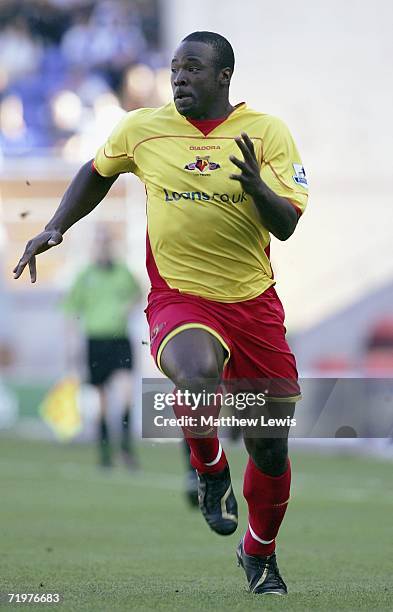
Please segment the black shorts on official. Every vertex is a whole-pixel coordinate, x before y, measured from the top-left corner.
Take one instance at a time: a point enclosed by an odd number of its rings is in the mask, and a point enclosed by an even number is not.
[[[130,342],[128,338],[105,339],[92,339],[91,337],[88,341],[87,351],[89,374],[89,381],[92,385],[99,386],[105,384],[114,371],[122,369],[132,370],[133,366],[133,357]]]

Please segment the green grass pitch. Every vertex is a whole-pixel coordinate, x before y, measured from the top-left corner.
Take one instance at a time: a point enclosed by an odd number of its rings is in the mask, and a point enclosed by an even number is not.
[[[278,549],[279,566],[291,592],[287,598],[261,598],[247,593],[244,574],[235,564],[235,547],[246,525],[246,510],[241,494],[241,476],[246,460],[244,448],[232,447],[228,452],[241,513],[239,529],[233,537],[221,538],[208,529],[198,511],[189,509],[183,497],[183,459],[179,445],[144,442],[140,448],[143,470],[133,476],[120,466],[107,475],[95,468],[93,448],[74,445],[62,446],[46,443],[1,438],[0,471],[0,579],[2,592],[61,592],[65,601],[59,606],[33,605],[32,610],[57,609],[64,611],[161,610],[174,611],[327,610],[393,610],[393,490],[392,463],[357,457],[292,453],[293,475],[292,500],[279,538]],[[4,609],[23,608],[4,603]]]

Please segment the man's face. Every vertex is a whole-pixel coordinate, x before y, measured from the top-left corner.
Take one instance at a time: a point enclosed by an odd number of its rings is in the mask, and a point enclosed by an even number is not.
[[[215,101],[222,86],[222,72],[217,69],[215,62],[215,50],[211,45],[201,42],[187,41],[180,44],[174,54],[171,65],[171,83],[176,107],[179,113],[189,118],[203,118],[211,105]]]

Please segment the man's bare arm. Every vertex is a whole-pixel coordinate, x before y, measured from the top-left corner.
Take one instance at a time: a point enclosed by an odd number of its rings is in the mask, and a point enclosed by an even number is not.
[[[118,177],[118,174],[108,178],[100,176],[93,166],[93,159],[82,166],[72,181],[64,195],[54,215],[45,227],[44,231],[28,241],[22,257],[13,271],[15,279],[19,278],[28,264],[29,266],[31,282],[36,282],[36,256],[61,243],[65,232],[73,225],[92,211],[102,200]]]
[[[238,159],[234,156],[230,156],[230,160],[241,170],[241,175],[236,175],[232,174],[229,178],[239,181],[244,189],[253,199],[261,219],[264,225],[274,236],[280,240],[286,240],[291,236],[295,229],[298,221],[298,215],[296,210],[290,201],[285,198],[274,193],[262,180],[260,176],[260,170],[258,162],[256,158],[252,141],[246,133],[242,133],[242,138],[238,137],[235,140],[244,157],[243,161]]]

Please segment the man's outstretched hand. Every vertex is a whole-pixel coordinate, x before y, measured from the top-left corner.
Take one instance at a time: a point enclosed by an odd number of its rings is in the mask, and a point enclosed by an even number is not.
[[[241,174],[231,174],[230,177],[232,180],[236,180],[240,182],[245,192],[253,196],[258,194],[263,184],[260,174],[260,168],[255,153],[254,147],[252,141],[247,133],[243,132],[240,137],[235,138],[235,141],[243,155],[244,160],[240,160],[231,154],[230,159],[231,162],[241,170]]]
[[[277,194],[269,188],[267,184],[261,179],[259,164],[255,152],[253,143],[247,133],[242,132],[241,137],[234,138],[243,156],[243,161],[232,155],[228,158],[242,172],[239,174],[231,174],[229,179],[239,181],[244,191],[252,197],[258,211],[263,224],[274,236],[280,240],[287,240],[295,230],[299,216],[295,208],[290,200]]]
[[[36,255],[44,252],[53,247],[58,245],[62,242],[63,238],[62,234],[56,230],[45,230],[39,234],[28,242],[24,252],[16,267],[13,269],[14,278],[17,279],[21,276],[27,264],[29,267],[31,283],[35,283],[37,277],[36,266]]]

